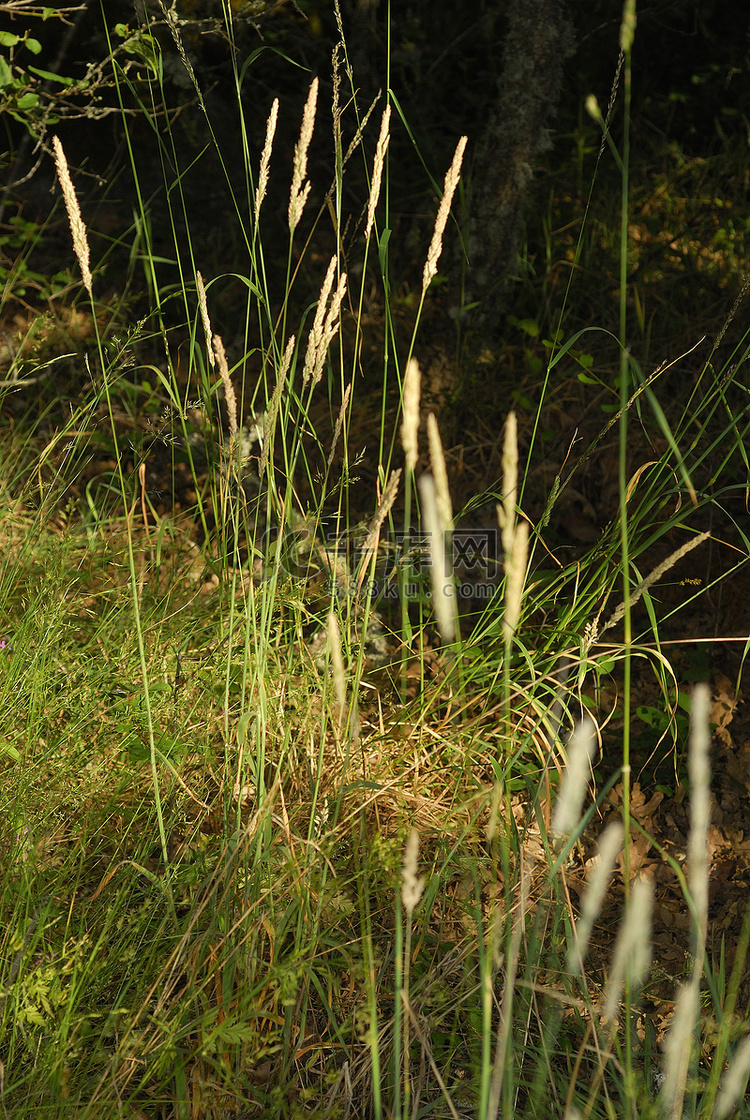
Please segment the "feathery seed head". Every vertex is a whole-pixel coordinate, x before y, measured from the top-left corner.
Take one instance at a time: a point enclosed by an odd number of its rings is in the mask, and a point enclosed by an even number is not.
[[[318,88],[317,76],[311,84],[304,110],[299,140],[295,146],[293,174],[288,212],[289,230],[293,233],[301,218],[311,187],[310,181],[303,184],[306,176],[308,152],[314,128]]]
[[[327,624],[328,645],[330,653],[339,724],[343,725],[346,709],[346,675],[341,645],[341,638],[338,620],[334,612],[330,611],[328,615]]]
[[[502,627],[505,641],[510,641],[516,630],[520,616],[528,555],[528,542],[529,530],[527,522],[523,521],[517,525],[514,533],[510,555],[506,563],[506,571],[504,597],[504,612]]]
[[[653,906],[654,887],[652,879],[639,878],[633,885],[628,902],[625,916],[617,936],[612,964],[605,992],[603,1021],[612,1024],[620,1004],[623,986],[627,976],[634,987],[639,985],[646,977],[651,961],[651,922]]]
[[[423,272],[422,290],[424,295],[432,280],[437,273],[437,264],[442,251],[442,242],[454,193],[458,184],[463,156],[468,138],[464,135],[459,141],[450,167],[445,177],[443,194],[436,218],[434,229]]]
[[[439,514],[444,530],[448,533],[453,527],[453,512],[444,453],[437,421],[433,413],[427,416],[427,432],[431,463]]]
[[[419,834],[416,829],[412,829],[407,840],[404,852],[402,868],[402,887],[401,892],[403,906],[410,918],[424,892],[425,880],[417,874],[418,868]]]
[[[341,274],[329,307],[327,304],[331,291],[337,263],[336,257],[332,257],[320,294],[312,327],[309,335],[303,371],[303,386],[311,380],[315,386],[321,380],[326,356],[331,345],[338,332],[341,306],[346,289],[347,281],[346,273]]]
[[[688,770],[691,790],[690,815],[690,828],[688,844],[688,874],[691,893],[697,917],[695,957],[702,948],[707,926],[709,877],[707,855],[707,839],[710,820],[710,764],[709,759],[710,737],[710,693],[707,684],[697,684],[692,696]]]
[[[62,144],[56,135],[53,139],[54,155],[58,179],[60,184],[71,230],[74,250],[81,272],[83,284],[90,298],[92,298],[92,275],[90,269],[90,253],[85,224],[84,224]]]
[[[382,116],[380,133],[376,148],[368,206],[367,219],[365,231],[365,239],[369,238],[374,220],[375,212],[379,198],[382,182],[382,176],[385,156],[389,143],[389,128],[391,112],[391,107],[389,103],[385,109]]]
[[[685,1084],[700,1010],[699,1003],[699,985],[689,981],[679,988],[675,1001],[671,1023],[663,1045],[663,1072],[664,1076],[660,1096],[663,1114],[680,1117],[682,1113],[681,1102],[684,1098]]]
[[[503,550],[507,559],[511,555],[515,528],[517,498],[518,464],[517,421],[515,412],[511,411],[506,418],[502,457],[503,481],[503,505],[498,507],[498,517],[502,533]]]
[[[318,360],[318,353],[321,347],[324,333],[324,325],[328,301],[332,288],[338,259],[334,256],[330,260],[326,275],[320,292],[312,327],[309,334],[304,366],[303,371],[303,385],[307,384],[316,369]]]
[[[401,440],[406,459],[407,470],[414,471],[418,458],[418,435],[420,411],[421,379],[421,374],[418,362],[415,358],[409,358],[405,372],[403,386],[403,417],[401,429]]]
[[[199,308],[206,341],[207,351],[210,366],[213,370],[215,367],[215,357],[212,345],[212,333],[207,304],[207,297],[201,271],[196,272],[196,285],[199,302]]]
[[[567,970],[573,974],[580,972],[595,920],[600,912],[606,890],[618,854],[622,849],[624,831],[620,822],[614,822],[605,829],[599,840],[597,854],[591,861],[593,866],[587,878],[587,885],[582,899],[580,916],[575,928],[574,943],[570,946],[567,958]]]
[[[255,200],[254,215],[255,223],[257,224],[261,206],[266,194],[268,185],[270,160],[278,116],[279,104],[279,99],[275,98],[268,118],[265,142],[260,161],[258,184]]]
[[[419,480],[419,489],[422,505],[423,517],[429,543],[433,607],[439,631],[443,642],[448,644],[454,641],[456,636],[455,625],[454,592],[449,560],[446,549],[445,527],[441,519],[437,501],[434,479],[428,474],[423,474]]]
[[[581,807],[590,775],[591,765],[596,745],[596,737],[593,722],[586,716],[575,728],[568,743],[567,752],[567,765],[556,804],[552,822],[552,831],[559,837],[570,837],[580,822]]]
[[[234,440],[238,433],[237,402],[233,385],[230,377],[226,355],[222,339],[219,335],[213,335],[213,349],[224,389],[230,438]]]

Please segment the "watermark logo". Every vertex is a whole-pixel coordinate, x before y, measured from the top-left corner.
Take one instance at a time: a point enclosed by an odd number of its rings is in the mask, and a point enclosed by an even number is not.
[[[281,530],[274,528],[265,533],[260,546],[268,575],[275,571],[293,579],[306,580],[323,577],[328,582],[328,590],[339,595],[374,599],[423,598],[431,594],[431,567],[434,557],[442,555],[445,561],[444,573],[448,576],[445,591],[463,600],[475,598],[488,600],[495,591],[500,567],[498,558],[500,554],[499,530],[476,528],[453,530],[435,548],[429,534],[420,531],[383,533],[378,541],[376,554],[368,541],[366,529],[358,529],[326,533],[325,528],[301,523]]]

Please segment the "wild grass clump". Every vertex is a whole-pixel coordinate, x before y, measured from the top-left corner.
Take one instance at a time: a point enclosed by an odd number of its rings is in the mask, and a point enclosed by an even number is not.
[[[658,844],[652,863],[635,866],[633,848],[643,829],[632,809],[632,662],[648,663],[675,724],[679,691],[668,643],[704,587],[664,607],[657,598],[665,579],[712,539],[710,516],[735,494],[746,426],[729,401],[745,349],[681,403],[659,399],[661,369],[645,376],[630,353],[622,314],[617,412],[583,454],[560,468],[538,517],[531,517],[533,462],[546,391],[582,336],[552,346],[537,414],[507,410],[498,480],[480,497],[493,508],[499,542],[489,604],[466,612],[455,562],[467,515],[455,511],[441,417],[427,411],[420,341],[468,145],[460,138],[441,193],[406,338],[395,329],[389,257],[389,141],[399,102],[384,94],[378,138],[353,84],[344,109],[343,74],[352,79],[344,36],[333,55],[334,181],[317,183],[310,154],[324,105],[317,77],[310,82],[293,156],[286,158],[275,137],[292,107],[273,99],[259,156],[243,133],[240,153],[224,153],[174,13],[164,13],[228,189],[244,273],[212,275],[181,190],[184,166],[163,67],[153,61],[146,84],[114,65],[135,184],[143,175],[129,111],[135,105],[160,143],[174,244],[170,257],[158,251],[141,189],[136,259],[153,304],[124,343],[102,319],[100,284],[61,143],[54,144],[59,175],[96,342],[86,360],[87,391],[47,440],[11,428],[0,435],[0,754],[3,798],[2,975],[0,982],[0,1099],[6,1116],[319,1117],[744,1117],[749,1054],[741,995],[750,931],[750,906],[729,973],[709,956],[710,692],[700,683],[690,697],[689,769],[679,777],[692,809],[684,851]],[[544,542],[550,516],[584,462],[616,427],[620,451],[617,511],[597,542],[566,564]],[[673,876],[689,919],[689,967],[658,1016],[652,989],[660,966],[652,945],[657,864]],[[375,390],[361,366],[372,286],[387,310]],[[285,176],[283,242],[273,232],[268,197]],[[377,418],[365,452],[350,434],[375,399]],[[662,449],[635,466],[630,423]],[[626,5],[622,43],[628,84],[634,8]],[[627,151],[617,154],[624,172],[623,257],[627,256]],[[239,116],[246,70],[233,70]],[[609,711],[602,696],[615,685],[621,690]],[[143,26],[156,50],[161,28]],[[92,469],[93,435],[104,448]]]

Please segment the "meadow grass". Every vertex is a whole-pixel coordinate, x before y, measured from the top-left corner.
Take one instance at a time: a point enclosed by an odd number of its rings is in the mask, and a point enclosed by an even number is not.
[[[438,423],[421,405],[420,337],[460,176],[464,137],[446,174],[408,338],[395,331],[389,268],[388,149],[394,102],[360,109],[343,35],[334,55],[332,184],[311,184],[309,150],[323,111],[317,80],[310,84],[292,161],[273,147],[284,99],[272,101],[260,158],[243,133],[240,183],[216,141],[248,267],[240,279],[206,275],[181,192],[183,161],[159,64],[141,81],[115,69],[138,198],[133,284],[149,291],[149,313],[126,335],[107,319],[62,144],[54,147],[94,337],[80,399],[41,439],[39,423],[3,430],[0,445],[0,637],[3,973],[0,988],[0,1098],[5,1116],[260,1117],[713,1117],[742,1116],[750,1058],[741,994],[750,930],[749,907],[730,970],[708,958],[709,689],[697,685],[690,708],[690,832],[684,853],[658,848],[680,884],[691,923],[690,957],[673,1013],[657,1029],[641,999],[654,974],[651,945],[652,879],[631,870],[631,847],[640,827],[631,814],[633,661],[648,663],[676,726],[678,688],[668,643],[709,586],[663,606],[656,590],[689,553],[708,544],[711,515],[745,486],[747,417],[733,393],[748,339],[715,371],[716,346],[686,401],[659,398],[666,367],[646,375],[629,351],[627,332],[628,142],[615,153],[622,173],[620,364],[609,424],[552,484],[538,521],[523,513],[548,390],[557,371],[597,335],[579,332],[552,345],[535,415],[508,410],[500,479],[480,497],[496,506],[504,570],[486,607],[468,619],[458,608],[450,540],[458,525]],[[547,561],[543,533],[558,501],[610,431],[618,435],[618,507],[603,536],[571,564]],[[128,108],[134,103],[161,139],[175,243],[168,263],[155,248]],[[359,369],[372,284],[386,308],[377,393]],[[194,494],[189,509],[159,508],[149,484],[157,449]],[[377,399],[373,490],[363,498],[352,427]],[[264,232],[270,183],[289,178],[285,249]],[[245,293],[233,338],[212,327],[225,279]],[[164,14],[209,133],[214,125],[174,16]],[[660,450],[635,471],[627,453],[635,416]],[[598,688],[605,678],[619,681],[617,759]],[[347,214],[343,181],[357,160],[368,188],[360,214]],[[374,669],[369,628],[377,620],[389,636],[389,666]],[[627,102],[634,11],[626,4],[621,41]],[[389,613],[377,593],[385,569],[400,591],[399,607]],[[746,561],[748,542],[740,526],[724,579]],[[101,472],[88,470],[93,436],[105,432]],[[620,821],[601,826],[616,791]],[[329,524],[349,551],[325,543]],[[342,247],[348,218],[362,230]],[[234,73],[239,108],[245,70]],[[614,909],[619,923],[600,948]],[[427,537],[428,564],[415,547]]]

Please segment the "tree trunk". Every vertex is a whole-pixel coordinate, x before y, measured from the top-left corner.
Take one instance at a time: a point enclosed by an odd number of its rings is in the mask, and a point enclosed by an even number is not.
[[[501,311],[503,300],[516,269],[517,254],[523,226],[523,211],[527,185],[533,176],[532,160],[551,145],[546,128],[555,111],[561,91],[564,61],[574,52],[574,37],[561,0],[511,0],[497,105],[490,119],[474,160],[470,201],[469,284],[473,297],[481,300],[484,318],[495,316]]]

